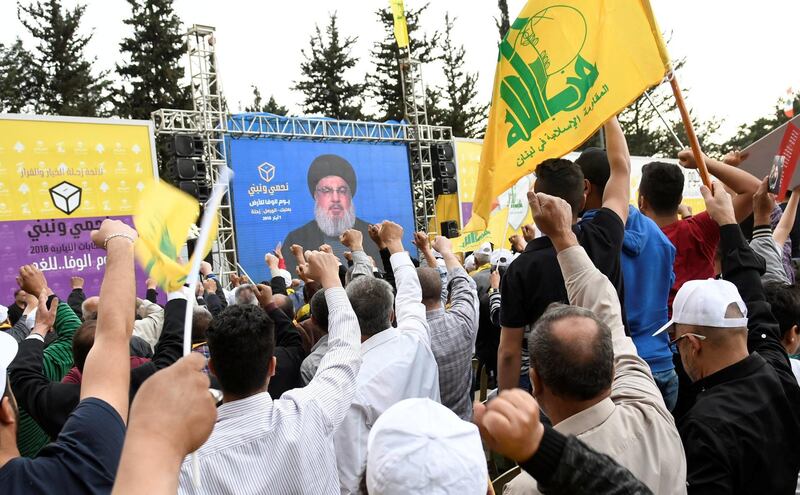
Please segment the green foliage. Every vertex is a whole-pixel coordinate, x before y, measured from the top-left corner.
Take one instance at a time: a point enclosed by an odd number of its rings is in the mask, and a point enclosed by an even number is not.
[[[13,44],[7,47],[0,44],[0,112],[7,113],[20,113],[32,110],[34,105],[33,96],[36,84],[30,70],[33,64],[32,56],[23,46],[18,38]]]
[[[173,10],[173,0],[127,0],[131,8],[131,16],[123,22],[134,29],[132,35],[120,42],[120,51],[127,55],[127,61],[122,64],[117,64],[116,69],[124,84],[116,90],[115,107],[116,113],[120,117],[149,120],[152,112],[160,108],[191,109],[192,103],[189,88],[178,83],[185,73],[180,61],[187,51],[180,20]]]
[[[728,141],[727,145],[729,149],[742,149],[763,137],[790,119],[785,114],[780,104],[777,102],[772,112],[766,116],[759,118],[748,124],[741,124],[738,129],[736,135]],[[793,103],[794,115],[800,115],[800,92],[795,93]]]
[[[304,97],[303,109],[306,113],[347,120],[357,120],[365,118],[362,111],[364,85],[346,80],[345,73],[356,65],[357,59],[350,54],[351,50],[358,37],[341,37],[338,29],[336,13],[332,13],[324,37],[318,25],[311,38],[308,50],[301,50],[305,60],[301,65],[302,79],[295,83],[294,89],[303,93]]]
[[[253,92],[253,100],[252,104],[245,107],[244,112],[264,112],[284,116],[288,115],[288,108],[277,103],[273,96],[271,96],[265,105],[259,90],[257,86],[251,85]]]
[[[482,136],[485,132],[489,104],[476,104],[478,73],[470,73],[465,70],[465,50],[463,45],[457,46],[452,38],[454,22],[447,13],[445,19],[445,28],[442,43],[442,53],[438,58],[441,62],[445,79],[445,85],[429,91],[428,102],[429,122],[452,127],[454,136],[475,138]]]
[[[78,116],[102,116],[107,114],[109,85],[106,71],[97,75],[92,74],[92,64],[95,59],[87,59],[83,52],[92,36],[79,34],[81,20],[86,6],[78,4],[71,10],[63,8],[60,0],[38,0],[28,5],[18,4],[18,16],[23,25],[36,41],[36,46],[32,53],[33,64],[29,67],[30,77],[35,83],[31,96],[36,113]]]

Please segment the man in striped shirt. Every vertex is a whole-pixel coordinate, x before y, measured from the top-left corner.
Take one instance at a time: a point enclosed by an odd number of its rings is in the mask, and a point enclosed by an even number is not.
[[[210,354],[209,367],[221,384],[224,398],[211,437],[196,453],[200,476],[200,487],[192,482],[192,460],[188,456],[181,467],[179,493],[225,494],[236,493],[339,494],[333,435],[345,417],[356,390],[356,379],[361,363],[358,321],[339,279],[337,258],[330,254],[315,252],[306,255],[310,277],[322,284],[329,311],[329,349],[308,386],[286,392],[277,400],[272,400],[267,391],[269,379],[274,373],[276,363],[273,353],[275,344],[274,323],[266,313],[276,307],[267,286],[254,286],[261,308],[250,305],[237,305],[226,309],[213,321],[207,332]]]

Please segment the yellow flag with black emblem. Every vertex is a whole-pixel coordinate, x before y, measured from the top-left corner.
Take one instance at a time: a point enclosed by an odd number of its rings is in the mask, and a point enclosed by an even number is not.
[[[670,60],[648,0],[530,0],[510,28],[500,46],[487,132],[484,140],[472,219],[463,230],[467,232],[485,230],[494,199],[547,159],[561,157],[575,149],[608,120],[641,95],[644,90],[660,82],[670,68]]]
[[[163,181],[159,181],[146,189],[140,199],[140,205],[134,217],[134,224],[139,236],[135,246],[135,255],[145,272],[163,289],[168,292],[176,291],[182,288],[189,274],[192,260],[187,263],[179,263],[178,257],[199,214],[199,205],[198,200]],[[215,238],[217,223],[215,214],[212,226],[212,232],[205,246],[196,246],[192,256],[206,257],[211,247],[211,239]]]
[[[393,16],[394,28],[394,34],[399,48],[404,48],[409,45],[407,25],[404,9],[404,0],[389,0]]]

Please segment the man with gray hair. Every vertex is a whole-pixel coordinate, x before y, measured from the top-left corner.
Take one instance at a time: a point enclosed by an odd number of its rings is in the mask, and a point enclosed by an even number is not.
[[[686,462],[680,436],[647,364],[639,355],[631,338],[625,335],[620,304],[615,287],[594,265],[572,230],[572,209],[565,200],[541,193],[529,192],[529,200],[536,225],[552,240],[571,306],[553,303],[539,319],[529,335],[530,375],[535,397],[552,422],[556,431],[566,435],[574,435],[593,448],[612,457],[657,494],[686,494]],[[536,483],[530,475],[524,473],[508,484],[505,494],[538,493]]]
[[[430,267],[421,267],[417,269],[422,291],[422,301],[426,308],[426,315],[431,333],[431,347],[439,368],[439,385],[443,405],[449,408],[464,421],[472,421],[472,399],[470,395],[472,383],[472,360],[478,328],[478,296],[475,282],[462,267],[453,252],[451,240],[438,235],[433,241],[433,248],[443,257],[447,270],[447,289],[445,293],[445,303],[449,298],[449,304],[446,310],[442,300],[442,282],[438,271]],[[432,257],[431,248],[424,236],[425,242],[420,243],[426,258]]]
[[[383,280],[368,276],[355,277],[345,290],[359,322],[362,342],[362,364],[358,374],[355,398],[342,424],[336,431],[334,439],[341,494],[357,493],[365,472],[367,457],[367,442],[371,427],[382,413],[394,404],[407,398],[427,398],[440,402],[438,367],[430,346],[431,339],[419,280],[413,264],[402,243],[403,228],[393,222],[385,221],[380,225],[379,238],[389,251],[397,288],[396,298],[390,285]],[[351,249],[356,253],[360,239],[353,239]],[[397,327],[392,327],[395,306]]]

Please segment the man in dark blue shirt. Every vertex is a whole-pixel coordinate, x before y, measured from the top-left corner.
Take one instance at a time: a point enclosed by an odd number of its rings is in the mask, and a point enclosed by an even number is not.
[[[107,251],[106,271],[100,295],[95,342],[85,361],[79,404],[69,417],[56,441],[45,447],[35,459],[20,457],[16,442],[18,418],[16,403],[7,379],[6,369],[16,353],[16,342],[10,337],[0,339],[0,373],[3,396],[0,400],[0,493],[16,494],[61,493],[110,493],[121,455],[128,411],[130,371],[129,366],[129,343],[133,326],[133,313],[125,309],[135,306],[135,286],[133,245],[137,236],[135,231],[121,222],[107,219],[91,236],[95,245]],[[48,301],[44,291],[40,296],[34,329],[28,338],[43,339],[53,324],[58,306],[57,300]]]

